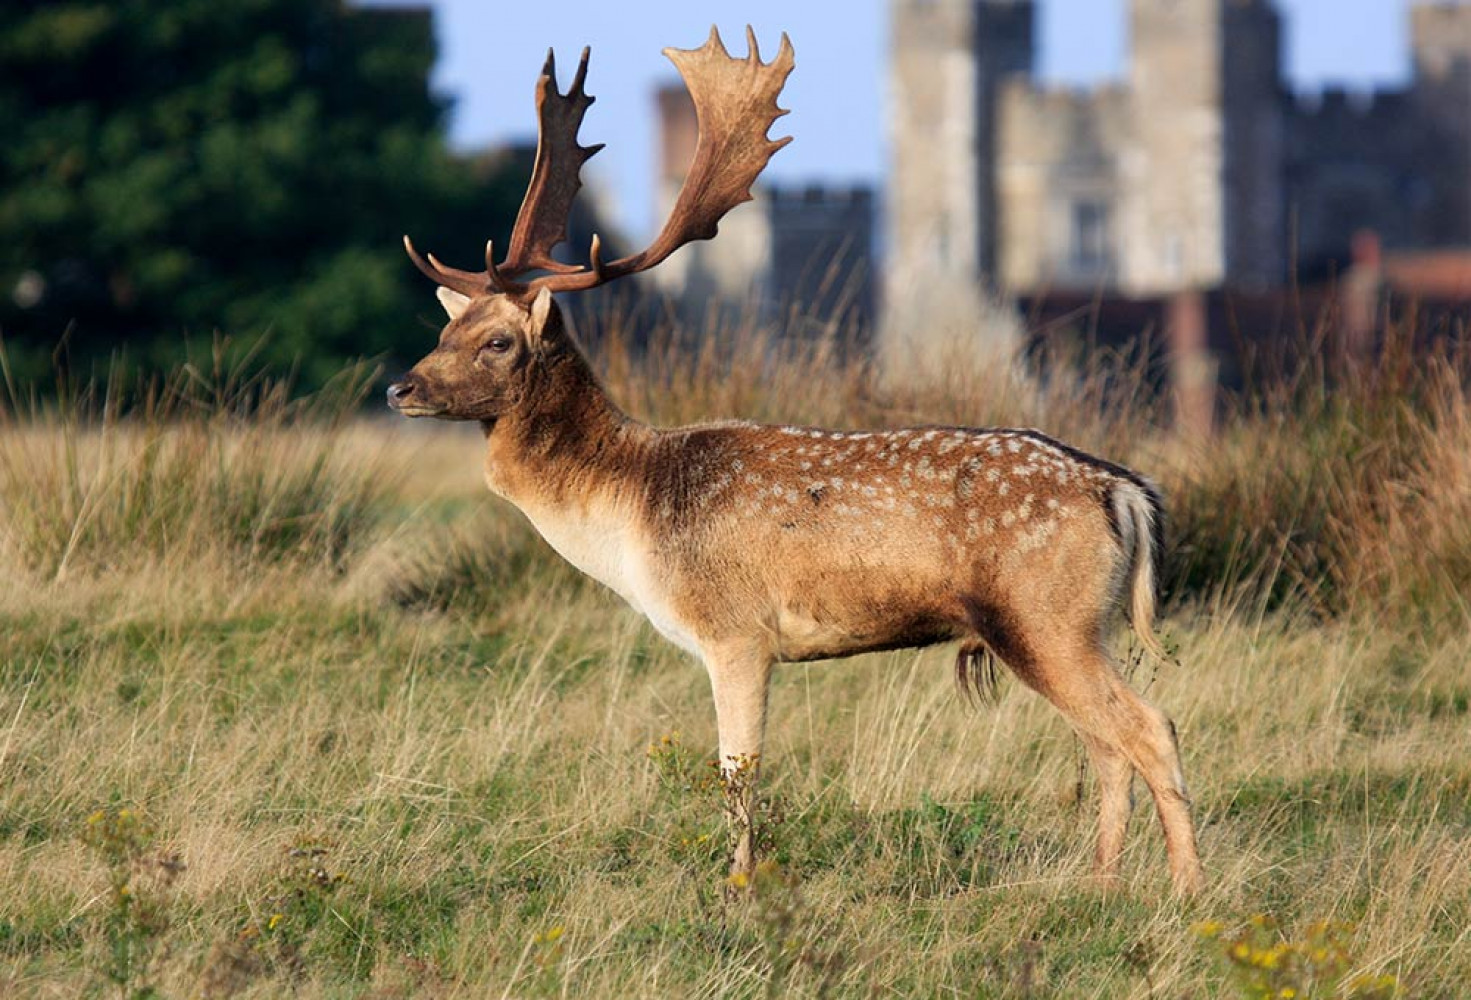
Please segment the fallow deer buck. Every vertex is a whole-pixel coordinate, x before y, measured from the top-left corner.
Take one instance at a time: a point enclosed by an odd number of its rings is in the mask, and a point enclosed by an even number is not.
[[[1153,792],[1177,889],[1194,890],[1203,881],[1172,722],[1130,690],[1104,650],[1104,632],[1122,605],[1144,645],[1159,654],[1151,629],[1161,514],[1159,496],[1142,477],[1030,431],[934,427],[858,433],[728,422],[664,429],[636,422],[609,399],[568,329],[552,294],[587,289],[654,267],[686,243],[714,237],[721,217],[751,197],[750,186],[785,140],[766,138],[795,55],[785,35],[775,60],[763,64],[750,28],[748,58],[732,58],[714,30],[699,50],[665,50],[682,75],[696,107],[699,133],[693,162],[669,219],[649,248],[606,262],[594,235],[585,267],[553,259],[580,182],[579,167],[600,148],[579,146],[576,132],[592,98],[585,91],[586,49],[568,93],[558,93],[551,54],[537,85],[540,138],[530,185],[502,260],[487,243],[484,272],[456,270],[404,244],[415,265],[434,282],[449,319],[436,348],[388,391],[389,405],[406,416],[480,421],[486,442],[485,479],[491,491],[514,503],[561,556],[623,597],[667,638],[704,661],[713,688],[722,768],[737,770],[759,759],[772,665],[959,640],[958,675],[963,686],[992,655],[1055,705],[1081,734],[1102,786],[1096,865],[1104,880],[1117,879],[1135,770]],[[755,863],[751,780],[733,781],[733,873],[749,872]]]

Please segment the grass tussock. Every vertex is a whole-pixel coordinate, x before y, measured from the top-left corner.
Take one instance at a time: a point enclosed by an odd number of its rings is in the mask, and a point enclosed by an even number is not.
[[[0,500],[6,511],[0,541],[10,558],[42,579],[59,579],[72,572],[136,568],[140,559],[242,567],[285,559],[339,565],[369,526],[384,493],[383,468],[369,455],[342,455],[334,446],[345,421],[376,375],[371,371],[352,371],[314,401],[291,400],[287,384],[218,368],[206,375],[189,367],[167,379],[128,390],[114,382],[68,391],[48,404],[22,400],[12,386],[8,405],[0,404],[0,430],[7,440],[0,452]]]
[[[1455,997],[1471,982],[1471,762],[1464,595],[1471,591],[1471,432],[1466,358],[1450,350],[1303,378],[1233,404],[1208,450],[1172,441],[1142,361],[1049,359],[1044,373],[960,371],[940,388],[888,387],[832,343],[784,343],[751,324],[700,346],[598,344],[612,392],[634,414],[664,422],[731,416],[876,428],[916,422],[1033,425],[1159,478],[1172,518],[1168,633],[1180,662],[1139,671],[1134,680],[1178,722],[1211,884],[1189,903],[1168,897],[1160,836],[1145,809],[1132,826],[1122,890],[1104,895],[1091,886],[1092,787],[1075,740],[1051,708],[1014,682],[979,711],[955,697],[945,649],[779,669],[761,793],[769,864],[730,898],[708,684],[699,670],[607,593],[567,571],[515,513],[483,495],[475,430],[359,416],[360,380],[316,401],[292,402],[281,387],[233,374],[184,372],[149,391],[75,389],[47,406],[11,393],[0,420],[0,536],[7,572],[0,613],[0,995],[50,997],[913,996],[1050,997]]]

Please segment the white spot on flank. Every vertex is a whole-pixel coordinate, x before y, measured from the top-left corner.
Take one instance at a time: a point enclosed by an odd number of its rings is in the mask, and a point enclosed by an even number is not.
[[[1023,531],[1017,541],[1017,550],[1024,552],[1041,547],[1044,543],[1056,530],[1056,523],[1052,521],[1045,521],[1026,531]]]
[[[1015,453],[1019,452],[1021,449],[1021,442],[1014,438],[1008,441],[1007,447],[1010,452]]]

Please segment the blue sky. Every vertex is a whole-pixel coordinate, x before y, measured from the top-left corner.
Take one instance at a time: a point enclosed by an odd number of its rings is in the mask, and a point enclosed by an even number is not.
[[[582,0],[515,4],[491,0],[428,0],[435,10],[442,55],[433,80],[437,89],[456,98],[451,135],[458,146],[469,148],[534,136],[533,85],[548,45],[557,48],[564,84],[584,43],[594,48],[587,90],[598,98],[583,127],[584,141],[609,144],[585,169],[590,180],[611,193],[618,221],[631,236],[644,236],[658,224],[650,215],[655,142],[652,91],[657,84],[678,77],[659,51],[665,46],[696,47],[715,22],[734,53],[744,52],[743,27],[750,21],[768,58],[784,29],[792,37],[798,60],[782,101],[794,113],[778,122],[772,135],[793,134],[798,139],[775,157],[767,174],[786,183],[877,181],[884,166],[884,73],[886,2],[880,1],[745,0],[739,5],[701,0],[639,0],[635,3]],[[1289,80],[1300,90],[1332,84],[1361,88],[1401,84],[1408,78],[1407,0],[1277,0],[1286,18],[1285,62]],[[1041,71],[1045,80],[1081,86],[1122,74],[1126,57],[1126,0],[1041,0]]]

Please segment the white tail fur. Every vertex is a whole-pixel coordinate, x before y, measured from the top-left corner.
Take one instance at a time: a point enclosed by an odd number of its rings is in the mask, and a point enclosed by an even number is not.
[[[1129,562],[1126,574],[1125,610],[1129,623],[1140,641],[1151,654],[1166,661],[1169,657],[1154,633],[1153,625],[1156,608],[1157,583],[1155,570],[1158,554],[1157,534],[1161,515],[1158,496],[1147,485],[1127,482],[1116,487],[1113,498],[1118,526]]]

